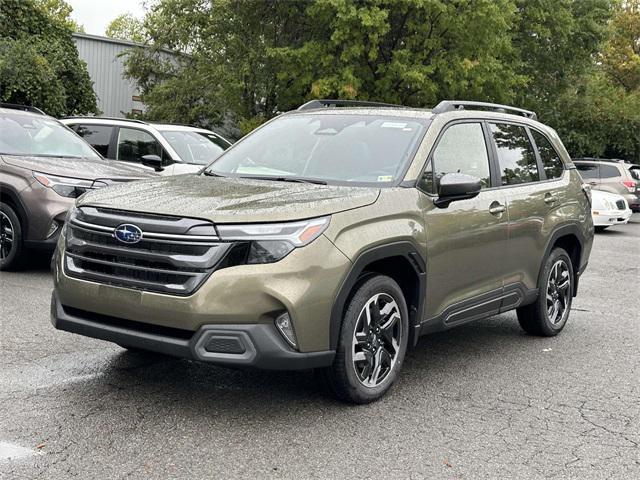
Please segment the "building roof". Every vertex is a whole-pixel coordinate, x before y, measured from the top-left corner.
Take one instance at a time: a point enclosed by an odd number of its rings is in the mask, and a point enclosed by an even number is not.
[[[73,37],[101,42],[108,43],[130,47],[149,48],[153,46],[145,44],[117,38],[108,37],[89,34],[78,32],[72,34]],[[166,53],[173,55],[181,55],[180,53],[175,51],[164,48],[160,48],[159,50]]]

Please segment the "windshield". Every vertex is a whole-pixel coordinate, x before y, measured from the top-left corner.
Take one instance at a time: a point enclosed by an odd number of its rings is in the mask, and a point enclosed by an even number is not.
[[[66,127],[55,120],[44,116],[25,115],[18,113],[4,113],[0,114],[0,154],[28,156],[45,156],[96,159],[101,158],[87,143]]]
[[[223,155],[206,170],[210,174],[238,176],[314,179],[342,184],[347,183],[380,185],[391,184],[399,179],[408,161],[413,155],[428,123],[425,119],[408,118],[391,116],[386,117],[355,114],[337,114],[306,115],[297,114],[280,117],[247,137]]]
[[[162,134],[179,156],[181,160],[187,163],[203,165],[207,165],[220,156],[230,145],[229,143],[212,133],[188,131],[163,131]]]

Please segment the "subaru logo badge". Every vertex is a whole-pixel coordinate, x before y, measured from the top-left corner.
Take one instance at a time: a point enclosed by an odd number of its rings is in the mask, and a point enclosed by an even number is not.
[[[142,239],[143,233],[141,229],[135,225],[131,224],[122,224],[115,228],[114,237],[118,240],[123,243],[132,244],[138,243]]]

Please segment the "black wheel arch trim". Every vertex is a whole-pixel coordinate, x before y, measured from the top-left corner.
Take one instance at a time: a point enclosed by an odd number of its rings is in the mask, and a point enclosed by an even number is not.
[[[573,296],[577,296],[578,284],[578,278],[584,269],[581,266],[583,256],[585,239],[579,224],[566,224],[556,228],[551,234],[546,246],[540,265],[537,278],[538,284],[540,283],[540,278],[543,272],[544,263],[551,253],[553,247],[559,238],[569,235],[575,236],[579,243],[580,249],[578,261],[578,265],[573,265],[574,275],[574,281]]]
[[[358,255],[344,279],[338,291],[331,311],[330,326],[330,350],[336,350],[345,308],[348,300],[354,288],[362,278],[362,274],[368,265],[380,260],[395,257],[404,257],[412,267],[418,279],[418,292],[417,307],[413,311],[409,305],[409,346],[415,345],[418,336],[424,308],[426,288],[426,263],[423,255],[419,254],[419,249],[412,241],[401,241],[373,247],[364,251]]]
[[[11,201],[13,205],[17,211],[15,212],[21,224],[23,238],[27,235],[28,229],[28,217],[29,219],[28,211],[21,199],[19,194],[16,189],[12,186],[4,183],[0,183],[0,191],[3,197],[5,194]]]

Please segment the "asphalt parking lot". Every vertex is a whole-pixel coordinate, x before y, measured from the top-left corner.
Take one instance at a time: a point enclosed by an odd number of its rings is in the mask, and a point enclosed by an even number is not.
[[[513,313],[498,316],[450,331],[422,338],[417,349],[409,353],[399,383],[386,398],[372,405],[356,407],[338,403],[325,393],[311,372],[271,373],[228,370],[187,361],[128,353],[114,345],[54,330],[49,321],[49,302],[52,283],[46,258],[34,257],[26,271],[0,274],[0,478],[293,478],[640,478],[640,215],[635,214],[631,223],[597,234],[589,267],[582,280],[569,323],[559,338],[530,338],[520,330]]]

